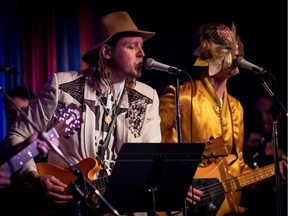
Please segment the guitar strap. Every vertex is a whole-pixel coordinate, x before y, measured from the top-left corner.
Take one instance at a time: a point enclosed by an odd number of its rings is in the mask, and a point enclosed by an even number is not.
[[[112,131],[114,128],[118,113],[119,113],[120,107],[123,97],[125,93],[125,89],[123,89],[121,96],[119,100],[114,114],[113,113],[112,121],[109,126],[109,130],[107,135],[104,141],[102,151],[100,157],[101,163],[104,159],[104,156],[109,143]]]

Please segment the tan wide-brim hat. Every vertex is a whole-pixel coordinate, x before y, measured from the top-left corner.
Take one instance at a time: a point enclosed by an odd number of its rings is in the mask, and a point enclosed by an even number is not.
[[[156,32],[154,32],[139,30],[127,12],[121,11],[120,12],[116,12],[105,15],[98,20],[96,22],[96,45],[92,48],[86,51],[82,56],[82,60],[87,63],[91,63],[91,61],[93,61],[94,52],[104,44],[114,35],[118,33],[127,32],[133,32],[140,33],[144,41],[154,36]]]

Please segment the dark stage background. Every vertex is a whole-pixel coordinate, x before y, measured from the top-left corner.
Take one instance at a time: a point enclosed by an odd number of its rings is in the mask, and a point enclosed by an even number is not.
[[[156,32],[156,36],[145,43],[144,46],[147,58],[152,58],[159,62],[179,68],[191,73],[193,78],[192,66],[193,62],[192,53],[193,36],[196,30],[203,24],[211,22],[219,22],[230,25],[234,22],[237,28],[237,32],[244,44],[246,60],[265,69],[272,74],[263,77],[267,84],[278,97],[286,109],[287,105],[287,2],[285,1],[274,3],[270,1],[251,5],[251,1],[177,1],[162,3],[156,6],[156,1],[142,1],[137,7],[135,1],[132,3],[126,3],[115,1],[98,2],[99,8],[103,8],[101,13],[107,13],[108,11],[125,10],[129,12],[139,28]],[[261,84],[259,76],[245,69],[240,69],[240,75],[236,76],[229,80],[228,87],[231,94],[239,99],[245,108],[250,105],[256,95],[260,93],[265,93],[266,91]],[[175,79],[165,72],[145,70],[140,80],[141,80],[151,85],[158,90],[159,96],[167,85],[174,84]]]
[[[156,31],[155,37],[145,42],[144,47],[147,58],[152,58],[159,62],[179,68],[189,72],[193,79],[193,60],[192,56],[193,36],[196,30],[203,24],[213,22],[219,22],[230,25],[234,22],[237,28],[237,32],[244,44],[245,54],[244,59],[267,70],[268,74],[264,76],[259,76],[248,70],[240,68],[240,74],[232,78],[228,82],[228,91],[235,97],[239,99],[244,108],[244,114],[251,107],[254,100],[259,94],[268,94],[260,82],[261,78],[265,81],[278,98],[283,107],[279,105],[278,109],[282,111],[285,119],[285,111],[287,108],[287,2],[283,1],[275,3],[270,2],[263,2],[254,5],[249,1],[182,1],[175,1],[157,6],[155,1],[144,1],[141,5],[136,7],[133,3],[124,6],[120,4],[114,5],[115,8],[106,8],[103,12],[119,9],[127,10],[134,19],[140,29]],[[175,78],[164,72],[152,70],[144,70],[141,80],[156,88],[160,96],[166,86],[175,83]],[[279,144],[285,149],[287,148],[287,142]],[[185,78],[180,78],[180,82],[185,81]],[[287,141],[287,134],[280,134],[284,136]],[[103,5],[113,5],[106,2]],[[287,123],[283,126],[287,128]]]

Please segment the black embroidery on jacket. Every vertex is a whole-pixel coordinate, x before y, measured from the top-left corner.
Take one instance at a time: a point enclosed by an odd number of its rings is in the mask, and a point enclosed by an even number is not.
[[[136,138],[140,136],[144,121],[147,105],[152,103],[152,99],[149,98],[133,89],[129,92],[128,97],[129,106],[126,118],[128,117],[129,119],[129,129],[134,136]]]
[[[84,92],[85,78],[86,80],[85,75],[84,77],[80,77],[79,79],[74,80],[70,82],[64,83],[59,85],[59,89],[67,93],[77,100],[80,104],[83,104],[84,98]]]

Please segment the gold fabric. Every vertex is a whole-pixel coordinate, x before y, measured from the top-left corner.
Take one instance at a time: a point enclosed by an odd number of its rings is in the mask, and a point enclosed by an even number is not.
[[[179,87],[180,106],[182,138],[183,143],[207,142],[212,135],[215,138],[222,135],[229,154],[233,153],[239,157],[229,168],[229,174],[236,176],[251,169],[244,163],[243,158],[242,151],[244,139],[244,133],[243,110],[242,106],[238,100],[227,93],[227,89],[225,89],[222,108],[221,103],[208,79],[204,78],[205,79],[185,83]],[[168,86],[164,91],[162,96],[160,98],[160,108],[162,142],[167,143],[178,143],[176,125],[176,113],[175,90],[175,86]],[[233,147],[233,142],[235,143],[235,147]]]

